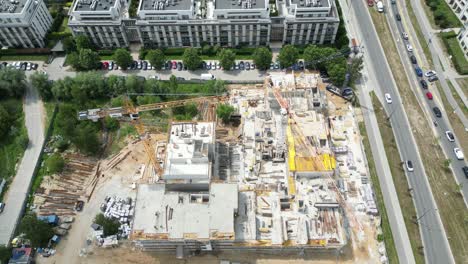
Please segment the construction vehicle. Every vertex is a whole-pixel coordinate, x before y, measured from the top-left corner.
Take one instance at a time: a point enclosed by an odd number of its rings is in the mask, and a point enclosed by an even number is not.
[[[31,243],[29,239],[24,238],[25,234],[22,234],[16,237],[12,240],[11,245],[13,248],[24,247],[22,246],[27,247],[31,245]]]

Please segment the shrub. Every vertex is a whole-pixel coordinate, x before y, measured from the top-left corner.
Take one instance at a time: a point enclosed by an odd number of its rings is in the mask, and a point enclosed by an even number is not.
[[[108,236],[117,234],[118,233],[118,229],[120,226],[120,224],[118,220],[117,219],[109,218],[106,217],[101,213],[95,216],[94,223],[102,226],[103,228],[104,236]]]
[[[448,51],[448,52],[452,57],[452,62],[454,66],[458,73],[463,74],[468,74],[468,62],[464,55],[463,51],[460,46],[458,42],[456,33],[452,31],[448,32],[441,33],[441,35],[442,39]]]
[[[54,174],[62,172],[63,168],[64,168],[65,162],[63,158],[58,154],[54,154],[47,158],[46,162],[45,160],[45,165],[47,169],[47,170],[50,174]]]

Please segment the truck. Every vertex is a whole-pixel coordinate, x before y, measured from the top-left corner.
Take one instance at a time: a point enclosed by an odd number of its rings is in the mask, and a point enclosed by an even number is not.
[[[356,39],[354,38],[353,37],[351,41],[352,45],[352,51],[356,54],[360,53],[359,52],[359,47]]]
[[[44,222],[48,223],[49,225],[56,226],[58,225],[59,219],[57,215],[53,214],[49,215],[41,216],[37,216],[37,219]]]
[[[384,11],[384,5],[382,1],[378,1],[377,4],[377,11],[381,13],[385,12]]]
[[[209,74],[209,73],[207,74],[201,74],[200,79],[203,80],[214,80],[216,79],[214,75],[213,74]]]

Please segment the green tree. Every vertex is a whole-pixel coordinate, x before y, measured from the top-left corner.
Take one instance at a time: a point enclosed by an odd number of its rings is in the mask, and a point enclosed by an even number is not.
[[[331,81],[337,86],[339,86],[343,85],[345,78],[347,72],[346,65],[340,64],[335,64],[328,67],[327,71]]]
[[[177,93],[178,87],[178,83],[177,79],[175,75],[171,75],[169,81],[168,86],[169,84],[170,93]]]
[[[56,132],[64,137],[69,139],[72,138],[75,132],[75,129],[78,124],[78,121],[76,117],[76,111],[71,105],[67,104],[61,104],[59,107],[54,123],[54,132]]]
[[[141,48],[139,51],[138,59],[141,60],[145,60],[147,53],[148,55],[148,50],[144,48]]]
[[[8,67],[0,69],[0,98],[15,97],[19,98],[24,94],[25,88],[25,72]]]
[[[103,227],[104,236],[108,236],[117,234],[120,226],[120,224],[118,220],[113,218],[109,218],[105,217],[102,213],[98,214],[97,214],[94,220],[94,223],[99,225]]]
[[[29,239],[31,241],[32,247],[43,247],[47,246],[49,240],[54,234],[52,227],[47,223],[43,221],[38,220],[35,214],[31,213],[27,213],[23,218],[20,223],[19,228],[20,232],[25,234],[25,238]]]
[[[229,70],[233,65],[235,61],[235,54],[232,50],[228,49],[223,49],[218,53],[218,57],[220,58],[220,64],[225,70]]]
[[[1,245],[0,248],[0,263],[8,263],[9,259],[11,258],[12,252],[12,248]]]
[[[65,165],[65,161],[64,160],[61,156],[60,154],[53,154],[47,158],[45,162],[45,167],[46,165],[47,170],[50,174],[54,174],[62,172]]]
[[[80,70],[81,66],[80,64],[79,55],[78,51],[75,51],[68,54],[66,60],[67,64],[72,66],[74,69],[79,70]]]
[[[80,35],[75,38],[75,41],[77,50],[87,49],[91,49],[92,47],[92,45],[88,37],[84,35]]]
[[[119,124],[118,120],[115,119],[109,116],[106,116],[104,120],[104,122],[105,128],[109,130],[110,131],[114,131],[118,129],[119,128]]]
[[[86,154],[93,155],[97,154],[100,148],[100,142],[97,134],[97,130],[95,126],[88,122],[83,122],[78,125],[76,129],[75,135],[72,139],[72,142],[76,145],[78,149]]]
[[[351,84],[353,84],[359,79],[362,77],[363,61],[363,57],[361,56],[357,57],[355,57],[351,59],[351,62],[348,67],[349,67],[350,80]]]
[[[159,49],[155,49],[157,50],[152,50],[148,52],[147,56],[146,56],[148,60],[156,70],[161,70],[162,67],[166,60],[164,53]]]
[[[194,48],[189,48],[185,50],[182,59],[183,59],[183,63],[186,65],[189,70],[195,70],[199,68],[202,60],[201,59],[199,55],[198,50]]]
[[[322,70],[325,66],[323,59],[331,55],[335,52],[334,49],[330,48],[325,48],[319,47],[315,45],[309,45],[304,51],[304,59],[305,63],[309,68]]]
[[[130,52],[125,49],[121,48],[119,49],[118,49],[114,52],[113,59],[123,70],[125,70],[130,66],[133,61],[133,59],[131,56]]]
[[[12,122],[12,121],[9,114],[5,108],[4,109],[3,105],[0,105],[0,137],[2,137],[2,138],[7,135],[11,128]]]
[[[35,72],[29,77],[31,84],[39,90],[39,92],[44,100],[49,100],[53,98],[52,89],[52,83],[48,78],[47,74],[42,74],[38,72]]]
[[[280,63],[283,67],[287,68],[291,67],[294,63],[296,63],[299,57],[299,53],[296,47],[295,47],[291,45],[286,45],[282,47],[278,56],[278,59]]]
[[[266,70],[269,68],[272,61],[272,54],[270,50],[268,48],[264,47],[260,47],[256,49],[253,55],[253,60],[255,64],[256,64],[258,69],[262,70]]]
[[[223,123],[228,123],[231,115],[234,111],[235,110],[233,106],[226,104],[219,104],[216,110],[217,117],[222,119]]]
[[[64,38],[62,41],[64,49],[67,54],[73,52],[77,50],[76,44],[74,38],[71,36]]]
[[[93,70],[97,68],[100,61],[100,59],[98,53],[93,51],[90,49],[80,49],[79,54],[79,64],[81,69],[84,70]]]

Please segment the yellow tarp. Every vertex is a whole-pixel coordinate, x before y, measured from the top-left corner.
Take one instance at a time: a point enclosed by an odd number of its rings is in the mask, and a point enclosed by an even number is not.
[[[336,168],[336,161],[334,157],[329,155],[330,154],[322,154],[323,165],[324,165],[325,170],[334,170],[332,169]]]
[[[295,157],[296,155],[294,143],[294,140],[290,126],[288,124],[287,130],[287,134],[288,152],[288,158],[289,170],[292,171],[296,171]]]

